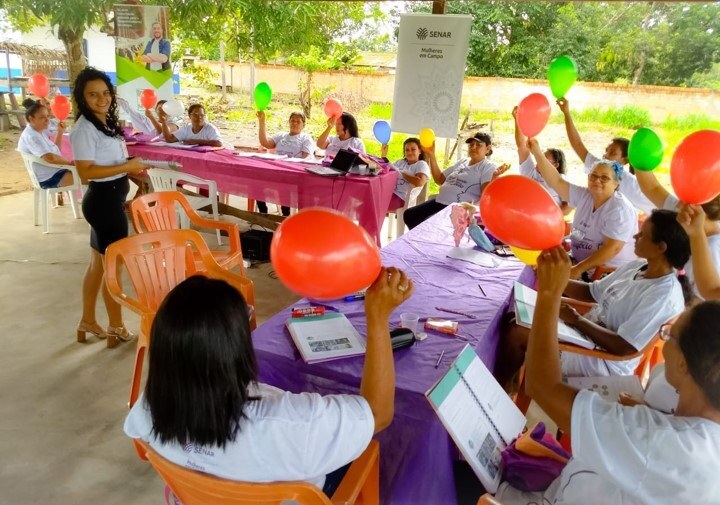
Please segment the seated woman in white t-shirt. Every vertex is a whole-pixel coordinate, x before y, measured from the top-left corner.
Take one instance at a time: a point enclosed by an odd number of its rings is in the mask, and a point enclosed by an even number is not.
[[[626,175],[618,163],[605,160],[597,162],[588,176],[588,188],[575,185],[563,179],[546,158],[537,140],[531,137],[528,141],[528,147],[536,160],[538,170],[548,184],[552,188],[575,209],[570,240],[573,259],[577,262],[573,268],[572,279],[578,279],[584,273],[602,265],[619,267],[634,259],[632,239],[638,229],[637,214],[634,208],[622,194],[617,191],[620,182]]]
[[[144,440],[163,457],[179,465],[227,479],[250,482],[307,481],[323,489],[327,475],[357,458],[365,450],[373,435],[391,424],[394,413],[395,373],[388,325],[389,313],[412,294],[414,283],[396,268],[383,268],[366,294],[367,344],[364,369],[359,395],[341,394],[322,396],[316,393],[290,393],[258,382],[257,360],[253,348],[246,302],[238,291],[223,281],[194,276],[181,283],[168,294],[157,313],[151,332],[148,375],[145,391],[132,408],[125,422],[124,430],[128,436]]]
[[[150,109],[145,109],[144,115],[139,113],[131,107],[128,101],[118,96],[118,105],[124,112],[130,116],[131,122],[134,129],[146,134],[162,134],[162,120],[168,121],[168,128],[171,133],[179,129],[178,125],[170,121],[168,116],[162,106],[168,101],[164,100],[158,100],[154,108],[157,119]]]
[[[410,137],[403,142],[404,157],[389,165],[398,171],[398,177],[389,207],[390,212],[403,207],[409,192],[412,188],[421,187],[426,184],[431,172],[427,162],[424,161],[424,154],[419,139],[414,137]],[[387,157],[388,144],[382,146],[381,156]]]
[[[559,317],[568,325],[575,328],[599,347],[617,356],[631,355],[645,347],[664,323],[681,313],[685,305],[686,295],[675,270],[685,264],[690,254],[689,239],[679,223],[675,211],[655,210],[645,221],[640,231],[635,237],[635,252],[640,259],[626,264],[607,276],[595,282],[570,281],[564,291],[564,295],[577,300],[598,303],[583,317],[569,305],[563,305]],[[497,380],[508,389],[512,389],[512,380],[524,361],[527,347],[529,330],[510,321],[502,334],[496,369]],[[565,376],[595,376],[632,375],[641,358],[619,361],[609,361],[573,353],[563,353],[561,357],[562,371]]]
[[[188,109],[188,113],[191,124],[182,126],[177,130],[171,133],[167,117],[161,117],[159,118],[163,133],[166,142],[181,142],[188,145],[210,146],[215,147],[223,147],[222,139],[218,130],[215,126],[205,121],[206,116],[204,108],[201,104],[195,104],[191,105]]]
[[[528,177],[540,183],[551,195],[556,202],[561,208],[565,216],[573,210],[545,181],[537,170],[534,160],[527,146],[527,138],[521,131],[517,122],[517,114],[518,106],[513,108],[512,114],[515,122],[515,139],[518,153],[519,163],[519,171],[521,175]],[[544,155],[552,166],[556,168],[557,172],[564,176],[566,172],[566,162],[564,153],[561,149],[552,148],[545,150]]]
[[[344,112],[339,118],[330,117],[327,121],[327,127],[318,138],[317,143],[318,149],[325,149],[325,155],[329,157],[334,157],[340,149],[352,149],[358,152],[366,152],[364,143],[360,137],[356,119],[350,113]],[[329,136],[330,131],[335,128],[337,136]]]
[[[290,114],[289,121],[289,133],[280,133],[268,138],[266,131],[266,117],[264,111],[257,111],[257,115],[259,123],[259,141],[262,146],[267,149],[275,149],[275,152],[280,155],[285,155],[292,158],[305,158],[312,156],[315,144],[312,138],[309,134],[303,132],[306,122],[305,114],[301,111],[294,111]],[[267,213],[268,211],[266,203],[261,201],[256,201],[258,208],[261,213]],[[281,209],[284,216],[290,216],[290,206],[282,206]]]
[[[637,210],[648,214],[655,208],[661,208],[654,204],[642,193],[636,178],[636,172],[629,163],[628,154],[630,140],[623,137],[614,137],[606,147],[602,159],[618,162],[622,166],[628,165],[629,171],[620,181],[619,190]],[[589,174],[592,170],[594,165],[599,159],[588,151],[577,129],[574,124],[567,99],[556,100],[564,116],[568,138],[573,149],[583,163],[584,173]]]
[[[503,482],[495,496],[505,505],[553,504],[562,505],[648,504],[659,505],[717,503],[720,496],[720,386],[720,302],[706,302],[683,313],[673,327],[663,350],[668,381],[679,391],[680,401],[674,415],[667,415],[644,406],[627,407],[587,390],[578,391],[562,382],[557,333],[562,294],[568,281],[571,264],[561,247],[542,252],[538,260],[538,298],[526,358],[526,391],[560,428],[571,436],[573,456],[558,478],[544,492],[522,492]]]
[[[50,110],[40,101],[33,100],[28,98],[22,102],[26,110],[25,116],[28,123],[21,134],[18,144],[18,151],[40,158],[49,163],[63,165],[71,165],[72,162],[64,158],[60,150],[65,126],[64,122],[59,122],[55,136],[54,142],[46,135],[50,118]],[[73,178],[70,170],[53,168],[37,163],[33,163],[33,170],[41,187],[45,189],[67,186],[73,183]],[[62,204],[61,194],[58,192],[58,204]]]
[[[423,222],[452,203],[468,202],[476,204],[479,200],[483,190],[493,179],[508,169],[507,165],[498,166],[487,159],[493,153],[492,140],[489,134],[481,132],[466,140],[468,152],[468,157],[441,171],[436,160],[434,144],[431,148],[425,150],[426,157],[431,170],[431,174],[436,184],[440,185],[440,190],[435,200],[429,200],[406,210],[403,217],[406,224],[410,230]]]
[[[691,236],[692,258],[684,267],[687,277],[692,287],[694,296],[701,300],[707,298],[717,298],[717,290],[720,286],[711,281],[710,274],[714,268],[716,274],[720,271],[720,195],[709,201],[699,206],[693,206],[692,214],[696,219],[703,218],[691,228],[686,227],[686,231]],[[658,207],[673,210],[679,210],[681,216],[685,215],[683,211],[687,206],[660,184],[653,172],[638,171],[638,181],[645,195]],[[704,239],[696,232],[701,224],[704,234]],[[690,225],[690,215],[684,220]],[[697,215],[702,212],[702,216]]]

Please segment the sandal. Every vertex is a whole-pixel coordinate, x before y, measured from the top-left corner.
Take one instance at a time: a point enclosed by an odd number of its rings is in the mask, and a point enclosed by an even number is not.
[[[127,342],[137,338],[137,335],[130,332],[124,325],[117,327],[108,326],[107,333],[107,347],[112,348],[116,347],[120,342]]]
[[[78,324],[77,331],[77,341],[83,344],[86,340],[87,333],[91,333],[93,335],[99,338],[103,339],[107,338],[107,335],[100,325],[97,322],[93,323],[87,323],[82,321]]]

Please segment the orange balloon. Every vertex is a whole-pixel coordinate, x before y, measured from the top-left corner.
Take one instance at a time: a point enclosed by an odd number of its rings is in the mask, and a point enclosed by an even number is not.
[[[551,107],[546,97],[540,93],[533,93],[524,98],[518,105],[517,118],[518,126],[521,132],[527,137],[535,137],[544,129],[551,115]]]
[[[285,219],[275,232],[271,245],[271,261],[280,280],[290,289],[303,296],[316,299],[333,299],[345,296],[367,287],[376,279],[381,267],[380,253],[376,244],[366,231],[338,212],[326,209],[314,208],[303,210]]]
[[[71,105],[70,100],[66,97],[62,95],[57,95],[50,101],[50,107],[53,114],[59,121],[64,121],[69,116],[71,109]]]
[[[46,76],[42,74],[34,74],[29,77],[28,82],[28,88],[36,97],[44,98],[48,96],[50,88],[49,82]]]
[[[157,102],[157,95],[154,89],[144,89],[140,95],[140,102],[142,106],[146,109],[152,109]]]
[[[506,244],[530,251],[543,250],[559,245],[563,239],[565,228],[562,211],[548,191],[537,182],[527,177],[516,175],[507,175],[493,181],[484,191],[480,200],[480,211],[483,223],[493,236]]]
[[[340,101],[336,99],[328,99],[324,106],[324,112],[328,118],[332,117],[337,119],[341,116],[343,111],[343,107]]]
[[[682,201],[689,204],[700,204],[708,202],[720,194],[720,131],[710,130],[701,130],[688,135],[677,148],[673,156],[670,169],[671,183],[678,198]]]

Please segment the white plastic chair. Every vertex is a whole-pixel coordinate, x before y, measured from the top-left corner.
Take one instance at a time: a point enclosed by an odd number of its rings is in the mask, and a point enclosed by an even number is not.
[[[38,157],[19,151],[22,157],[30,178],[34,191],[34,225],[39,226],[39,204],[41,208],[43,223],[43,233],[49,233],[49,207],[48,202],[52,194],[67,192],[75,220],[79,218],[78,207],[77,200],[73,194],[74,191],[79,191],[82,198],[83,191],[79,175],[75,166],[69,165],[52,164]],[[33,168],[34,162],[41,165],[51,168],[71,170],[73,178],[73,185],[45,189],[41,187]]]
[[[388,239],[392,239],[392,225],[393,215],[396,219],[396,238],[402,236],[405,230],[405,225],[403,217],[405,210],[416,205],[418,196],[425,187],[426,187],[427,183],[422,186],[409,188],[403,207],[400,208],[388,214]]]
[[[203,179],[189,174],[178,171],[154,168],[146,170],[154,192],[167,191],[177,191],[177,185],[179,182],[186,183],[199,188],[204,186],[208,191],[208,197],[200,196],[195,196],[184,194],[194,211],[210,205],[212,209],[212,216],[214,220],[219,220],[217,183],[215,181]],[[190,229],[190,222],[185,212],[179,212],[180,223],[182,228]],[[218,245],[222,245],[222,241],[220,231],[216,230]]]

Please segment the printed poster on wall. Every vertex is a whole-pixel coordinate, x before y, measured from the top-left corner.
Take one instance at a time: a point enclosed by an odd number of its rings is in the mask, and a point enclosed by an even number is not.
[[[143,89],[155,89],[159,101],[173,99],[173,81],[171,55],[171,48],[167,7],[129,4],[114,4],[117,87],[118,95],[126,100],[140,112],[144,111],[138,100]]]
[[[417,134],[422,128],[433,128],[437,137],[453,138],[457,135],[461,100],[472,16],[466,15],[402,14],[399,29],[398,52],[391,126],[393,131]]]

